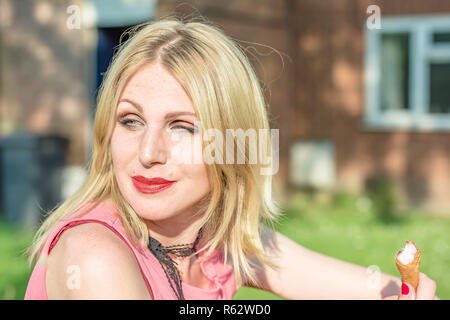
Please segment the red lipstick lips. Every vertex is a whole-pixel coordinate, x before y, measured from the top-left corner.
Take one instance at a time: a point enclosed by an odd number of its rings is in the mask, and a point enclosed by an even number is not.
[[[173,185],[176,181],[171,181],[158,177],[149,179],[142,176],[134,176],[133,178],[132,176],[132,181],[137,190],[142,193],[147,194],[152,194],[160,192],[168,188]]]

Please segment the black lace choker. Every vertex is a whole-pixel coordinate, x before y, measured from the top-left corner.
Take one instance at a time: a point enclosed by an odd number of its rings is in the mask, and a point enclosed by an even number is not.
[[[195,248],[198,244],[202,234],[202,230],[200,228],[196,239],[193,243],[176,245],[168,246],[163,246],[160,242],[153,238],[149,236],[149,243],[148,248],[157,259],[162,267],[169,282],[170,286],[177,296],[178,300],[185,300],[182,289],[182,283],[180,274],[176,266],[177,262],[172,259],[168,254],[173,254],[179,257],[186,257],[191,255],[195,252]]]

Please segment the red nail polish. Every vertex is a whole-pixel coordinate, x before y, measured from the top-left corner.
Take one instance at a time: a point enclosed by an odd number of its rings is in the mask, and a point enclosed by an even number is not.
[[[403,282],[401,290],[403,295],[408,295],[409,291],[409,287],[404,283]]]

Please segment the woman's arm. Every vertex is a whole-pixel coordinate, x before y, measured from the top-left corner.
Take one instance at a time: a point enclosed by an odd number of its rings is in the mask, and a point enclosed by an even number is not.
[[[260,265],[258,276],[261,284],[260,289],[268,291],[287,299],[381,299],[386,297],[400,294],[401,279],[381,272],[379,278],[364,267],[332,258],[305,248],[281,234],[265,229],[263,239],[267,252],[274,257],[275,262],[279,267],[277,271],[267,266]]]
[[[47,294],[49,299],[141,299],[151,299],[139,267],[133,254],[124,242],[111,231],[98,223],[87,223],[70,228],[63,233],[50,254],[47,261],[46,280]]]

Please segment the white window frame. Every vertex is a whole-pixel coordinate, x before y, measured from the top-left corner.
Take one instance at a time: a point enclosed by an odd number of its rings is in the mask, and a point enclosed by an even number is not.
[[[365,29],[366,48],[365,53],[365,110],[363,120],[363,128],[370,130],[374,129],[387,130],[405,129],[423,131],[450,131],[450,114],[444,113],[429,113],[429,62],[450,62],[450,44],[433,44],[433,32],[450,32],[450,15],[433,15],[429,16],[381,17],[381,29]],[[409,76],[410,78],[408,91],[409,97],[409,110],[403,110],[381,111],[379,98],[380,64],[380,43],[381,35],[387,33],[398,33],[400,32],[409,32],[410,46]]]

